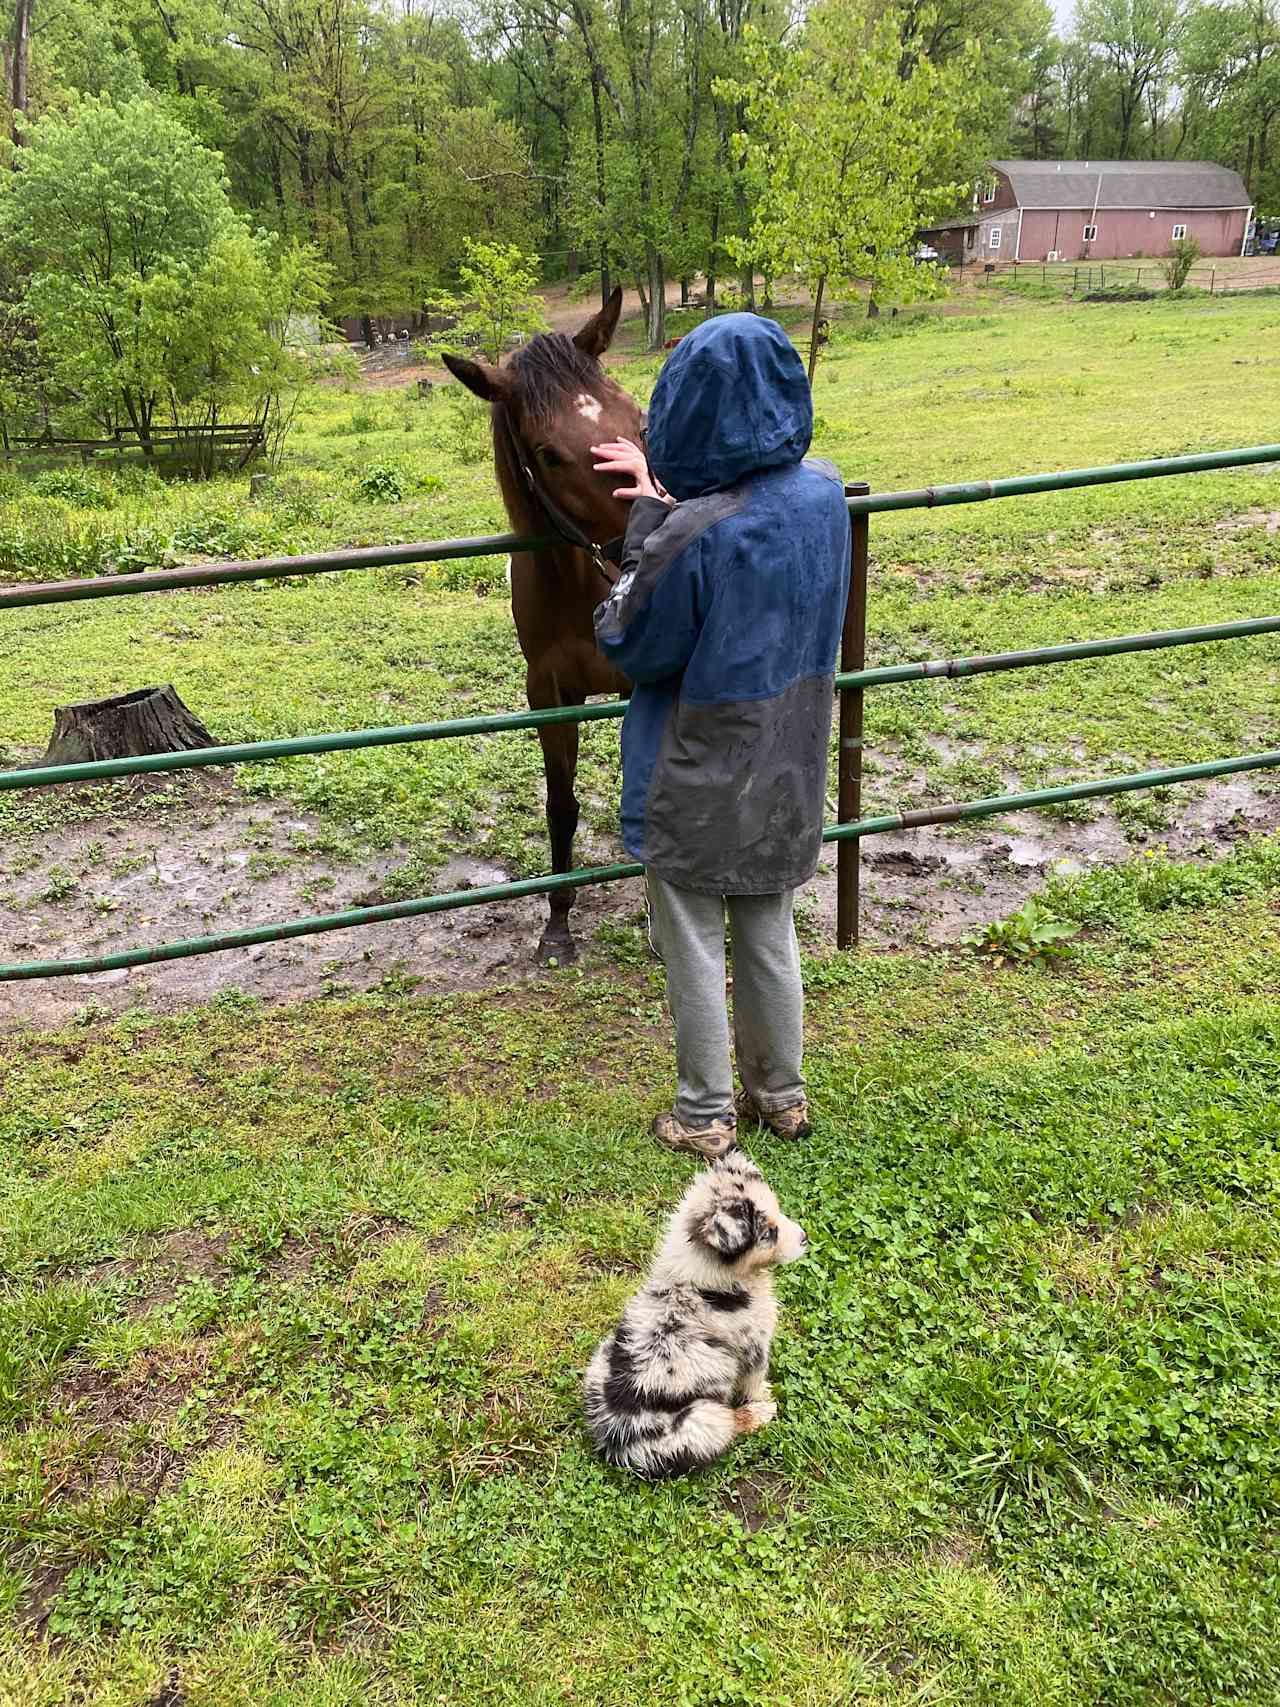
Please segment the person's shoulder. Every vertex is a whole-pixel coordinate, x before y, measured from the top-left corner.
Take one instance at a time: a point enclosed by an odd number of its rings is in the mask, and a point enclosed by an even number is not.
[[[708,531],[744,509],[745,495],[740,487],[733,487],[678,501],[645,541],[644,554],[646,561],[666,565]]]
[[[799,465],[801,471],[820,478],[839,487],[843,495],[843,476],[835,464],[826,459],[806,456]]]

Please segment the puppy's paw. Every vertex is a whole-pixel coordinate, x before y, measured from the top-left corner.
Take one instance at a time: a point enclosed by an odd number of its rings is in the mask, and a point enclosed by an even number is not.
[[[764,1428],[774,1421],[777,1415],[777,1404],[770,1398],[739,1407],[736,1417],[739,1432],[745,1434],[752,1433]]]

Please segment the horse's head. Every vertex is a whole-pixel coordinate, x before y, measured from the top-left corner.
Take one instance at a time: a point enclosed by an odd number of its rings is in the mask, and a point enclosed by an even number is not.
[[[639,443],[644,421],[638,403],[609,378],[598,361],[611,342],[622,306],[622,290],[618,287],[605,305],[571,337],[562,333],[539,334],[500,365],[445,354],[445,365],[463,385],[492,405],[498,475],[509,515],[517,527],[538,527],[541,519],[530,508],[531,495],[515,459],[526,458],[537,485],[591,541],[602,545],[625,531],[629,505],[613,496],[617,478],[595,472],[590,446],[624,437]]]

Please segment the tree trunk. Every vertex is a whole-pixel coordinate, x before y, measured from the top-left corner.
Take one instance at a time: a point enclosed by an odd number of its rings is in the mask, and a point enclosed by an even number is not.
[[[874,319],[880,317],[880,310],[873,295],[868,295],[867,319]]]
[[[659,250],[651,242],[646,242],[646,265],[648,288],[647,347],[650,352],[662,350],[665,342],[666,285],[664,260]]]
[[[680,281],[680,288],[681,294],[680,305],[682,309],[687,309],[689,305],[690,289],[690,281],[688,277],[682,277]]]
[[[190,712],[171,685],[147,688],[105,699],[56,708],[53,735],[39,765],[49,766],[206,748],[217,744],[205,726]]]
[[[717,279],[716,274],[720,216],[720,207],[718,199],[712,210],[710,237],[706,274],[705,310],[708,316],[714,315],[716,308],[716,295]]]
[[[25,114],[28,104],[28,76],[31,0],[17,0],[11,60],[11,103],[14,113],[12,136],[15,145],[21,145],[23,139],[18,114]]]
[[[813,384],[820,347],[820,337],[821,313],[826,281],[825,273],[819,279],[815,294],[811,328],[810,348],[808,367],[808,377],[811,388]]]
[[[591,86],[593,107],[595,145],[595,167],[597,204],[600,211],[602,230],[605,222],[607,199],[604,120],[601,99],[601,84],[598,64],[593,56],[591,63]],[[600,245],[601,307],[607,306],[611,292],[610,271],[607,244],[602,240]]]

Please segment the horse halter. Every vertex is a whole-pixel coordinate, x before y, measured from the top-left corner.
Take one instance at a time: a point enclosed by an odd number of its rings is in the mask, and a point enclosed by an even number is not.
[[[500,414],[513,461],[520,471],[528,495],[543,512],[551,526],[563,541],[588,553],[599,572],[611,586],[617,581],[622,555],[623,535],[601,545],[591,540],[579,524],[556,504],[535,472],[534,462],[512,422],[510,410],[504,405]]]

